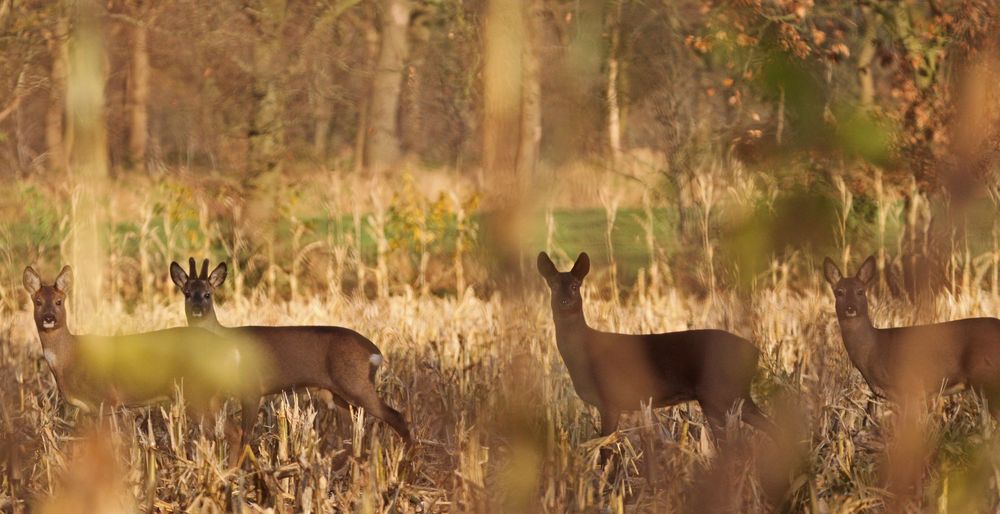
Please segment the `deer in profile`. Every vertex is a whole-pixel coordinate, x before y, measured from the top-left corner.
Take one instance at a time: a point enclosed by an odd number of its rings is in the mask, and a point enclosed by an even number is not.
[[[844,344],[851,362],[860,372],[874,395],[899,403],[925,398],[938,392],[954,393],[970,387],[990,398],[990,408],[995,418],[1000,410],[1000,320],[990,317],[972,318],[918,326],[887,328],[875,328],[869,316],[867,291],[874,281],[876,266],[874,257],[870,256],[863,262],[854,276],[845,277],[830,258],[824,260],[824,275],[834,294],[836,312]]]
[[[225,327],[220,324],[215,311],[213,298],[216,290],[222,285],[227,275],[227,265],[220,263],[209,273],[209,260],[203,262],[201,273],[197,275],[195,260],[191,257],[187,273],[174,261],[170,267],[170,277],[185,296],[185,313],[189,325],[224,334],[234,334],[255,344],[263,359],[270,363],[271,374],[257,378],[254,394],[246,395],[242,401],[241,424],[242,428],[241,449],[249,443],[257,418],[261,398],[267,395],[307,388],[317,388],[331,392],[335,404],[344,408],[354,405],[389,424],[408,445],[411,441],[410,432],[402,414],[385,403],[376,393],[375,374],[383,362],[383,356],[374,343],[360,334],[347,328],[330,326],[259,326]]]
[[[67,325],[66,304],[72,284],[72,274],[69,266],[64,266],[52,284],[44,284],[36,271],[30,266],[24,270],[22,280],[33,305],[33,317],[45,359],[64,399],[86,413],[93,413],[100,405],[134,407],[169,400],[174,394],[176,380],[184,380],[187,399],[199,409],[208,409],[216,395],[240,395],[238,383],[227,383],[227,378],[238,376],[239,348],[220,336],[203,329],[184,327],[120,336],[92,336],[72,334]]]
[[[602,437],[616,432],[622,412],[639,410],[643,403],[664,407],[690,401],[698,401],[717,440],[723,438],[727,412],[742,405],[741,417],[744,422],[770,433],[774,428],[751,398],[750,388],[757,369],[759,351],[747,340],[723,330],[693,330],[657,334],[633,335],[603,332],[591,328],[586,322],[580,290],[590,268],[590,258],[582,252],[569,272],[559,272],[547,254],[542,252],[537,257],[537,268],[551,290],[551,303],[558,350],[568,370],[575,390],[581,399],[599,409]]]

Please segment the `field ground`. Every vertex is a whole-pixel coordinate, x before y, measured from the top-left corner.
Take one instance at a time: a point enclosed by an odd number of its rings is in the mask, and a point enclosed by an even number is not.
[[[83,418],[59,400],[26,312],[4,314],[0,348],[0,400],[7,458],[0,487],[0,505],[15,513],[38,501],[44,513],[77,499],[106,496],[124,498],[126,507],[158,512],[215,512],[236,506],[244,512],[491,512],[673,512],[706,504],[743,511],[766,511],[767,467],[782,455],[748,427],[741,430],[756,450],[730,462],[710,445],[699,409],[691,405],[634,414],[625,419],[620,437],[597,441],[598,414],[577,398],[557,352],[547,298],[538,285],[520,298],[393,297],[367,300],[341,296],[272,304],[260,299],[231,298],[217,308],[223,324],[343,324],[366,334],[381,347],[388,361],[378,383],[388,402],[404,412],[419,443],[409,454],[385,424],[335,415],[307,394],[273,398],[262,411],[255,460],[238,471],[225,468],[218,425],[213,433],[201,433],[176,404],[117,414],[113,432],[114,458],[97,458]],[[884,430],[864,423],[867,387],[848,362],[826,290],[776,290],[753,297],[755,315],[728,297],[692,301],[670,289],[660,296],[614,303],[589,297],[585,310],[592,327],[627,332],[655,332],[709,326],[725,327],[751,339],[764,351],[755,394],[766,411],[789,426],[799,425],[802,452],[776,473],[788,476],[792,510],[818,512],[852,512],[877,508],[890,498],[882,486]],[[974,396],[967,395],[936,403],[931,410],[929,440],[937,450],[928,455],[920,494],[926,504],[944,506],[954,513],[996,504],[996,458],[993,423]],[[157,298],[128,314],[109,304],[106,316],[122,316],[124,332],[178,325],[184,321],[179,298]],[[932,317],[939,319],[995,314],[1000,304],[988,295],[970,295],[940,301]],[[873,316],[878,325],[914,322],[905,303],[877,302]],[[603,470],[597,463],[598,442],[614,447],[618,465]],[[122,465],[120,475],[107,472]]]

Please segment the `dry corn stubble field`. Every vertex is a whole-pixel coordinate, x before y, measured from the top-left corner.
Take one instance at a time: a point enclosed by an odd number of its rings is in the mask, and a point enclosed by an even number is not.
[[[188,0],[0,0],[0,514],[84,512],[741,512],[1000,511],[1000,448],[986,399],[967,393],[904,408],[869,402],[871,391],[848,359],[820,264],[828,255],[846,272],[873,253],[878,271],[871,317],[879,328],[999,314],[1000,298],[1000,89],[1000,4],[993,0],[775,0],[650,2],[623,0],[385,0],[192,2]],[[261,410],[254,447],[230,468],[227,426],[237,415],[235,404],[208,423],[191,415],[199,399],[195,378],[173,403],[85,416],[61,398],[35,328],[20,276],[28,264],[49,281],[64,264],[73,267],[68,319],[75,334],[143,332],[186,324],[182,296],[170,283],[167,266],[190,256],[228,264],[229,276],[217,294],[220,321],[227,325],[338,324],[373,339],[386,357],[376,380],[381,396],[404,413],[417,443],[412,448],[370,415],[328,410],[322,395],[307,391],[271,398]],[[616,434],[598,439],[599,414],[579,400],[555,344],[548,292],[531,262],[544,249],[565,270],[581,250],[594,259],[583,289],[586,316],[594,329],[631,333],[720,327],[745,337],[762,350],[754,399],[777,425],[770,438],[730,419],[727,437],[717,446],[695,404],[629,414]],[[139,372],[169,378],[169,365],[122,352]],[[202,363],[186,345],[161,353]],[[213,368],[189,376],[235,377]]]
[[[89,437],[88,420],[61,402],[43,359],[28,313],[19,310],[4,315],[1,390],[6,435],[17,435],[2,480],[4,509],[19,511],[31,500],[45,513],[102,497],[115,511],[196,512],[238,511],[385,512],[603,511],[670,512],[707,504],[746,511],[769,510],[759,482],[760,464],[779,458],[763,437],[742,428],[757,450],[731,462],[716,454],[699,409],[692,405],[637,413],[627,418],[618,437],[596,442],[597,413],[577,399],[555,347],[547,295],[536,287],[522,298],[443,298],[402,295],[372,300],[336,295],[276,304],[259,298],[230,298],[218,307],[223,324],[344,324],[370,336],[384,350],[388,364],[380,374],[379,387],[390,403],[404,412],[419,444],[408,454],[396,436],[378,421],[334,415],[308,393],[274,398],[262,409],[254,460],[238,471],[224,467],[220,421],[214,433],[202,433],[177,404],[115,413],[110,439]],[[753,340],[762,350],[762,371],[754,392],[775,419],[804,428],[801,461],[778,471],[789,474],[792,510],[852,513],[882,506],[888,498],[882,484],[883,429],[863,422],[867,388],[845,355],[828,292],[817,284],[804,290],[776,289],[754,295],[755,312],[744,325],[726,322],[747,312],[736,298],[716,297],[714,305],[666,290],[662,295],[616,302],[600,298],[596,287],[586,289],[586,314],[593,327],[624,332],[657,332],[703,326],[726,327]],[[932,506],[985,506],[997,473],[992,421],[976,399],[965,396],[934,404],[928,437],[937,449],[924,464],[923,501]],[[159,296],[129,312],[110,304],[104,315],[125,321],[120,331],[129,332],[184,324],[178,299]],[[940,299],[932,317],[950,319],[996,312],[997,299],[984,293]],[[890,301],[877,303],[872,317],[879,326],[914,323],[909,306]],[[597,461],[598,442],[614,447],[618,464],[602,470]]]

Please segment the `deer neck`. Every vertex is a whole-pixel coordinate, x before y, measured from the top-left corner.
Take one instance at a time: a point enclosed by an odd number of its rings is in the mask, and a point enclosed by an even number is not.
[[[839,322],[845,347],[852,361],[864,374],[872,357],[876,346],[878,330],[873,325],[867,313],[851,318],[841,318]]]
[[[583,367],[587,360],[586,340],[590,329],[586,322],[582,309],[578,311],[566,312],[553,312],[556,336],[557,347],[568,367],[573,371],[579,367]]]
[[[214,309],[212,309],[200,318],[189,318],[188,321],[189,326],[205,329],[214,332],[219,333],[225,328],[219,322]]]
[[[581,399],[590,404],[597,405],[599,401],[599,397],[593,375],[594,371],[587,345],[590,334],[593,330],[587,325],[582,309],[569,312],[558,312],[553,310],[557,347],[561,357],[569,372],[574,388]]]
[[[567,343],[572,344],[578,338],[585,334],[590,329],[586,322],[582,308],[568,312],[558,312],[553,309],[553,318],[556,330],[557,342],[561,345]]]
[[[64,368],[73,360],[77,345],[77,337],[71,333],[65,325],[55,330],[38,330],[39,339],[43,350],[43,355],[49,366],[52,372],[61,383]]]

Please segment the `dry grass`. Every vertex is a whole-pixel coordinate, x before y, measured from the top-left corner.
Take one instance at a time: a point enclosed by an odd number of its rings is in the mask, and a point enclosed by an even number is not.
[[[710,327],[727,329],[752,340],[763,352],[754,396],[788,434],[776,443],[744,426],[732,446],[714,448],[697,405],[633,413],[614,437],[599,440],[597,411],[578,400],[556,348],[547,291],[529,267],[524,291],[499,289],[489,281],[474,192],[428,197],[405,179],[396,189],[324,176],[283,184],[274,195],[285,200],[270,220],[254,219],[229,186],[185,180],[117,188],[110,219],[120,227],[110,238],[105,300],[97,317],[82,318],[71,301],[70,325],[82,333],[110,326],[125,334],[185,324],[180,296],[167,281],[167,263],[191,254],[227,259],[232,273],[217,300],[222,324],[331,324],[349,326],[372,339],[387,357],[378,384],[387,401],[404,413],[419,444],[408,450],[387,426],[368,417],[333,412],[307,392],[272,398],[261,411],[254,454],[238,469],[227,469],[223,417],[203,430],[180,404],[116,412],[106,428],[62,402],[44,360],[18,278],[25,263],[35,263],[46,273],[71,257],[72,218],[61,198],[72,194],[29,183],[16,185],[29,212],[4,209],[0,237],[0,512],[42,511],[165,512],[582,512],[771,511],[850,512],[904,507],[955,512],[995,508],[1000,498],[1000,463],[994,423],[980,399],[968,394],[934,402],[915,437],[898,429],[897,416],[881,405],[874,422],[865,415],[869,390],[846,356],[829,292],[805,253],[794,252],[740,287],[731,287],[730,263],[711,251],[719,244],[717,211],[736,212],[762,195],[752,187],[718,187],[711,199],[694,197],[695,229],[680,257],[671,259],[653,227],[666,224],[647,195],[644,210],[627,201],[633,191],[603,190],[605,225],[589,228],[587,243],[559,241],[556,217],[548,210],[534,239],[565,265],[581,245],[620,256],[609,228],[637,216],[636,245],[646,250],[637,273],[620,262],[597,266],[585,285],[587,319],[596,328],[632,334]],[[949,269],[963,284],[917,310],[906,301],[879,294],[871,314],[878,327],[996,314],[1000,308],[989,266]],[[905,217],[889,199],[877,199],[877,229],[853,228],[851,201],[844,196],[835,233],[845,257],[859,258],[866,229],[888,245],[887,227]],[[888,488],[902,448],[918,478],[908,491]],[[347,220],[341,228],[327,232],[303,222],[307,215]],[[993,262],[997,251],[975,256],[965,246],[950,263]],[[597,464],[602,444],[615,452],[611,467]],[[452,230],[448,245],[441,230]]]
[[[408,417],[419,444],[409,454],[389,428],[368,418],[337,416],[306,394],[273,398],[262,411],[255,456],[241,470],[225,469],[220,421],[212,433],[201,433],[178,405],[116,413],[108,438],[90,436],[77,440],[91,422],[61,403],[25,311],[3,315],[0,372],[5,451],[0,500],[7,510],[22,511],[28,503],[43,503],[54,512],[68,501],[119,505],[107,496],[120,494],[124,511],[175,512],[259,511],[316,512],[493,512],[503,510],[538,512],[670,512],[711,499],[744,511],[767,511],[762,467],[777,458],[764,439],[744,427],[744,435],[765,450],[728,459],[712,449],[698,407],[686,406],[635,413],[609,441],[596,441],[597,413],[577,399],[556,350],[546,298],[536,292],[521,298],[464,299],[396,296],[369,301],[340,297],[273,304],[261,299],[233,298],[219,308],[223,323],[328,323],[348,325],[370,336],[386,353],[388,364],[379,379],[382,392]],[[753,299],[758,314],[732,329],[750,338],[764,350],[765,360],[756,393],[779,421],[793,412],[805,430],[802,464],[778,469],[792,485],[790,500],[795,511],[848,512],[879,506],[890,498],[880,485],[884,446],[892,417],[879,428],[863,422],[867,389],[847,360],[825,290],[763,292]],[[951,510],[997,499],[994,482],[968,473],[971,468],[996,477],[992,422],[976,400],[968,395],[938,403],[931,411],[929,437],[937,451],[923,459],[924,478],[919,495],[925,506],[951,505]],[[589,298],[585,310],[593,326],[627,332],[648,332],[727,324],[713,313],[742,311],[723,297],[716,309],[668,290],[662,297],[613,303]],[[123,332],[183,324],[177,299],[156,297],[130,314],[108,305],[107,315],[125,320]],[[941,319],[996,312],[994,298],[974,294],[940,301],[934,315]],[[910,323],[907,305],[881,303],[874,311],[877,325]],[[617,464],[603,470],[597,463],[598,444],[609,444],[617,451]]]

